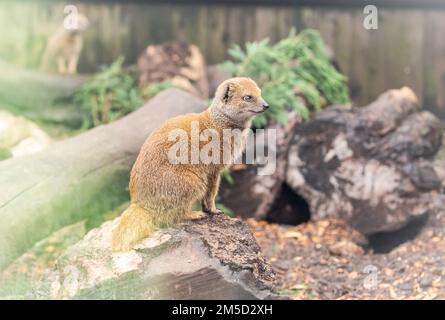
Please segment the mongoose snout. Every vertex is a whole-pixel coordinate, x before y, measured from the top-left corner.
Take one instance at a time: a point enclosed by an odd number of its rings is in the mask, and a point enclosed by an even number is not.
[[[239,77],[226,80],[218,86],[212,104],[204,112],[182,115],[168,120],[150,134],[142,147],[131,172],[129,187],[130,195],[130,207],[122,214],[118,227],[113,231],[112,248],[116,251],[130,250],[135,244],[152,233],[156,229],[195,218],[203,213],[192,211],[193,204],[200,202],[204,213],[212,214],[220,212],[216,207],[215,202],[219,187],[221,172],[241,154],[245,147],[245,142],[253,117],[267,110],[268,105],[261,95],[261,90],[252,79]],[[171,149],[179,145],[181,150],[186,150],[185,161],[193,157],[194,153],[201,153],[207,146],[207,142],[198,139],[199,150],[193,151],[194,134],[202,134],[209,130],[216,133],[213,137],[219,149],[212,149],[212,154],[228,161],[197,162],[181,161],[170,161]],[[172,132],[183,132],[181,141],[170,139]],[[241,132],[226,139],[224,134],[227,130]],[[222,146],[228,143],[232,146],[228,155],[222,150]]]

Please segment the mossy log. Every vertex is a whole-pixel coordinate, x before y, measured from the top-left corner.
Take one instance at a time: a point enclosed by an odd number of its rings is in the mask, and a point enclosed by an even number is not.
[[[149,133],[170,117],[190,112],[198,112],[204,108],[204,102],[193,96],[177,89],[169,89],[159,94],[140,109],[113,123],[95,128],[82,134],[51,145],[39,153],[15,159],[10,159],[0,162],[0,239],[0,269],[39,240],[63,226],[111,209],[128,199],[127,185],[131,167],[143,142]]]
[[[84,76],[64,76],[40,72],[21,68],[0,60],[0,108],[17,115],[21,115],[29,119],[39,123],[60,124],[75,128],[81,127],[82,115],[79,107],[70,102],[69,98],[79,86],[88,77]]]
[[[119,218],[105,223],[99,228],[91,231],[80,242],[69,248],[65,252],[58,260],[54,269],[47,273],[29,298],[40,299],[269,299],[277,297],[273,290],[275,276],[270,267],[265,261],[261,253],[260,248],[245,222],[220,214],[216,214],[202,219],[159,231],[144,240],[129,252],[111,252],[111,232],[117,225]]]

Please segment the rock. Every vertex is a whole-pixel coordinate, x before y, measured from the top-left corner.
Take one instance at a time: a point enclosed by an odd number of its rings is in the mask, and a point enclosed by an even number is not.
[[[219,214],[159,231],[144,240],[130,252],[112,252],[110,248],[112,230],[117,225],[119,218],[105,223],[100,227],[89,232],[83,240],[68,249],[58,260],[55,268],[47,274],[30,298],[41,299],[264,299],[277,298],[273,291],[274,273],[265,261],[253,236],[244,222]]]
[[[207,99],[209,91],[205,59],[199,49],[195,45],[191,45],[180,41],[173,41],[159,45],[151,45],[147,47],[145,51],[138,59],[139,84],[142,88],[153,83],[166,81],[170,82],[177,87],[185,90],[203,99]]]
[[[6,150],[10,151],[11,156],[15,157],[34,153],[39,151],[51,143],[50,137],[34,123],[22,117],[13,115],[5,111],[0,111],[0,149]]]
[[[397,285],[397,288],[403,291],[412,291],[413,289],[413,284],[409,282],[403,282],[405,283],[401,283]]]
[[[430,287],[432,286],[433,278],[432,274],[428,273],[427,272],[420,280],[420,286],[424,288]]]
[[[359,256],[364,254],[364,250],[359,246],[353,242],[347,240],[343,240],[334,244],[329,247],[329,250],[332,254],[340,256],[348,256],[359,255]]]

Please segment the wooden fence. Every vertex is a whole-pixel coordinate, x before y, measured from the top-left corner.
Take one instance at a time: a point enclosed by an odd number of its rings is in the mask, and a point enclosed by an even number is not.
[[[407,85],[413,88],[426,107],[445,119],[445,10],[428,6],[412,8],[383,6],[379,8],[379,22],[377,30],[366,30],[363,26],[364,13],[361,6],[272,6],[240,6],[216,4],[165,4],[141,2],[107,2],[79,3],[79,10],[87,15],[91,22],[91,28],[85,33],[84,49],[80,63],[80,70],[86,72],[96,71],[99,64],[109,63],[122,54],[128,63],[134,63],[142,50],[149,44],[175,39],[185,40],[197,44],[211,63],[219,62],[227,58],[227,49],[234,43],[257,40],[267,37],[274,42],[287,35],[292,26],[300,30],[307,27],[319,29],[328,45],[333,49],[341,69],[348,77],[354,100],[357,104],[365,104],[387,89]],[[35,67],[43,50],[46,39],[62,23],[64,2],[53,2],[41,4],[30,2],[20,3],[14,2],[0,3],[0,56],[29,67]]]

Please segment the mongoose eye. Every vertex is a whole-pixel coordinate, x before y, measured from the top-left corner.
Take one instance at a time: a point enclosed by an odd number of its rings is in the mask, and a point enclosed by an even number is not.
[[[247,102],[248,102],[252,101],[253,97],[250,95],[245,95],[244,97],[243,95],[243,100]]]

